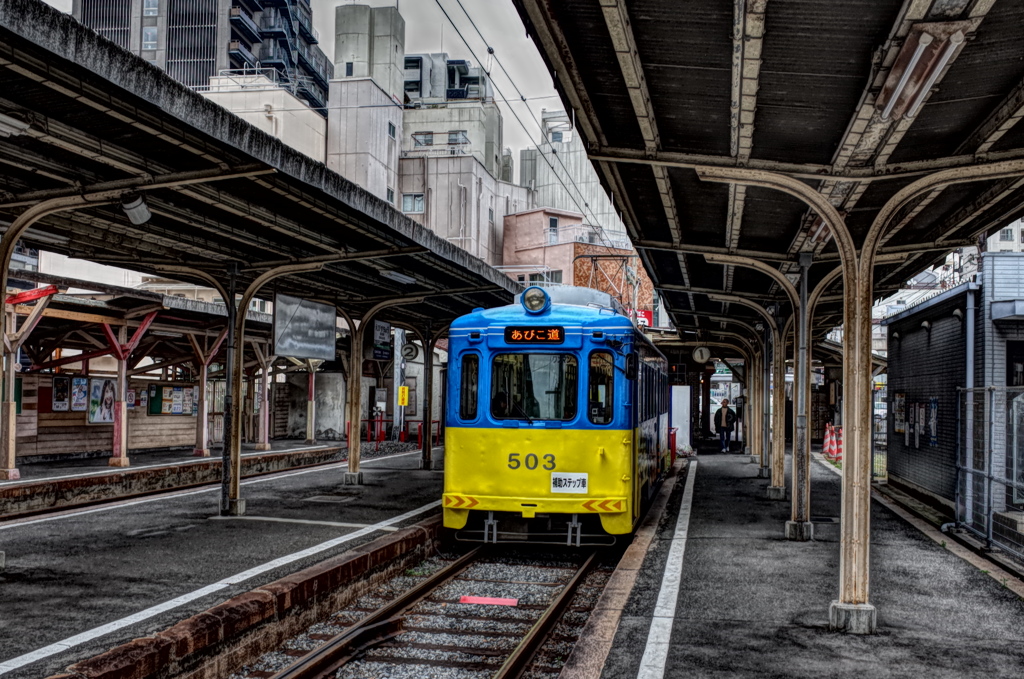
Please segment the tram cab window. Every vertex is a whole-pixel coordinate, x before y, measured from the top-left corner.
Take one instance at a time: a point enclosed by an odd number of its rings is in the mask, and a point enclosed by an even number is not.
[[[460,418],[464,420],[473,420],[477,418],[478,400],[479,357],[475,354],[467,354],[462,357],[459,414]]]
[[[614,358],[610,352],[602,351],[591,352],[589,363],[588,388],[588,412],[590,421],[595,424],[607,424],[612,421],[614,413],[613,391],[615,370],[614,369]]]
[[[491,382],[491,414],[495,419],[536,420],[555,420],[566,421],[575,418],[577,410],[578,362],[575,356],[566,354],[513,353],[496,355],[493,360]]]

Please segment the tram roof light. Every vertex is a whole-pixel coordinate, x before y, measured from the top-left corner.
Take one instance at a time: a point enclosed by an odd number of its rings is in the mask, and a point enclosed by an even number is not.
[[[949,24],[919,24],[906,39],[893,64],[876,102],[882,121],[905,116],[910,118],[915,116],[940,75],[966,38],[962,29],[949,33],[956,27]]]
[[[16,118],[2,114],[0,114],[0,137],[7,138],[5,137],[19,136],[29,129],[30,124]]]
[[[528,313],[541,313],[549,307],[550,303],[550,298],[546,291],[539,287],[533,286],[525,290],[522,294],[521,303]]]
[[[379,272],[381,276],[402,284],[410,285],[418,282],[414,277],[392,270],[384,270]]]

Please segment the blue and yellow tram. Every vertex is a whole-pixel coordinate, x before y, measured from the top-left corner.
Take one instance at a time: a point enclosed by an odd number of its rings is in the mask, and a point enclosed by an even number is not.
[[[489,542],[524,540],[578,545],[613,543],[611,536],[633,532],[644,505],[669,468],[667,360],[608,295],[592,289],[530,287],[512,305],[469,313],[452,323],[449,335],[449,374],[443,506],[444,526],[457,530],[459,539]]]

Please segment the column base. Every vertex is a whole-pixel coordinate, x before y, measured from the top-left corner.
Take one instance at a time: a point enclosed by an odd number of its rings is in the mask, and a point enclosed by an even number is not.
[[[271,445],[268,443],[257,443],[254,450],[262,452],[271,450]]]
[[[767,479],[771,478],[771,472],[769,468],[764,467],[760,467],[758,471],[758,478],[763,479]]]
[[[797,541],[808,541],[813,540],[813,523],[809,522],[805,522],[787,521],[785,525],[785,535],[788,540]]]
[[[760,462],[760,457],[759,455],[755,455],[751,454],[750,457],[749,462],[752,464],[759,464]]]
[[[773,500],[786,500],[786,490],[785,486],[769,486],[766,490],[767,498]]]
[[[228,509],[225,515],[234,516],[244,516],[246,512],[246,503],[245,499],[230,499]]]
[[[362,472],[346,472],[344,475],[344,485],[362,485],[364,484]]]
[[[5,552],[1,551],[0,552],[0,572],[3,572],[5,569]]]
[[[195,448],[193,452],[193,456],[198,457],[210,457],[212,452],[208,449]]]
[[[0,480],[18,480],[21,478],[20,471],[15,468],[10,469],[0,469]]]
[[[829,627],[833,631],[864,635],[875,634],[877,630],[877,615],[876,608],[870,604],[851,604],[838,601],[832,601],[829,608]]]
[[[130,461],[128,457],[124,456],[110,457],[108,461],[108,466],[115,467],[125,468],[130,466]]]
[[[303,442],[307,445],[313,445],[317,443],[318,442],[314,439],[307,439]],[[269,446],[266,448],[269,449]]]
[[[426,461],[421,459],[419,462],[419,469],[424,470],[433,470],[437,468],[434,460],[430,460]]]

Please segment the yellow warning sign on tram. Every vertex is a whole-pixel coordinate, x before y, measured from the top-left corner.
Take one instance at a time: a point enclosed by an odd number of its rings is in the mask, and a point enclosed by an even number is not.
[[[398,389],[398,406],[409,406],[409,386],[400,386]]]

